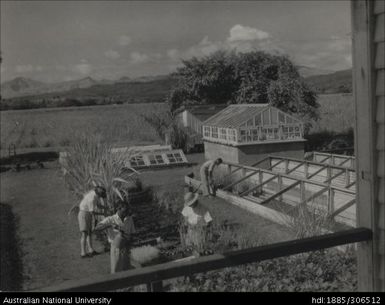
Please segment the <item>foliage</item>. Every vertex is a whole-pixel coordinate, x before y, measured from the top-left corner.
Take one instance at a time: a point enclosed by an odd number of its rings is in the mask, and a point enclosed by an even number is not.
[[[173,148],[177,149],[181,149],[186,152],[188,151],[189,141],[189,136],[187,130],[181,125],[176,116],[169,108],[166,111],[158,113],[154,112],[147,114],[142,114],[140,115],[155,131],[161,139],[166,139],[168,136],[169,143]]]
[[[307,203],[307,205],[299,205],[295,210],[294,215],[290,218],[286,219],[286,225],[295,238],[299,239],[309,237],[316,236],[324,234],[327,229],[331,228],[332,223],[328,217],[327,211],[319,206],[314,199],[311,203]]]
[[[172,112],[187,103],[204,104],[233,103],[269,103],[304,120],[310,124],[312,120],[317,120],[319,116],[317,109],[319,105],[316,101],[316,95],[304,82],[293,63],[285,56],[273,55],[260,51],[245,53],[238,53],[220,51],[200,59],[194,58],[183,61],[183,67],[179,68],[174,75],[178,78],[178,84],[170,93],[168,100]]]
[[[213,271],[183,279],[174,280],[170,285],[170,291],[187,292],[196,292],[203,291],[218,292],[222,291],[231,292],[303,292],[318,291],[349,292],[357,290],[357,274],[355,253],[352,251],[341,252],[334,249],[327,249],[327,250],[312,252],[269,260],[237,267],[226,268],[218,271]]]
[[[101,142],[100,138],[87,134],[81,134],[76,136],[72,146],[68,150],[65,157],[62,161],[62,165],[65,175],[65,180],[67,187],[80,198],[88,191],[97,185],[105,187],[107,191],[107,199],[105,204],[111,214],[115,212],[115,207],[114,205],[118,198],[122,199],[128,196],[127,189],[135,187],[137,183],[137,172],[131,168],[126,167],[125,162],[131,156],[129,151],[112,152],[112,145]]]
[[[347,148],[352,148],[354,145],[354,130],[351,128],[343,132],[337,133],[332,131],[324,130],[306,135],[306,139],[307,141],[305,145],[305,151],[322,151],[335,150]]]

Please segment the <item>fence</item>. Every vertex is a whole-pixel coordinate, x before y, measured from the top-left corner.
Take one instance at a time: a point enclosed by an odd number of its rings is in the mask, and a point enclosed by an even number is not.
[[[147,284],[148,291],[161,291],[163,286],[162,281],[169,279],[230,267],[286,256],[328,248],[346,244],[368,241],[372,239],[372,234],[371,230],[364,228],[356,228],[340,232],[313,237],[277,243],[269,245],[228,252],[201,257],[184,262],[173,262],[126,271],[113,274],[79,280],[68,281],[58,285],[44,288],[35,291],[44,292],[65,292],[88,291],[108,291],[120,289],[143,284]]]

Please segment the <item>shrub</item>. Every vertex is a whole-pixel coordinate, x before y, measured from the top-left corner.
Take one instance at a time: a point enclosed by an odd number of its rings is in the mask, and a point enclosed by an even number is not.
[[[68,188],[76,194],[80,198],[89,190],[97,185],[105,187],[107,192],[106,206],[111,214],[115,212],[115,208],[114,204],[118,198],[124,199],[128,194],[127,189],[137,185],[138,174],[134,169],[126,167],[125,160],[130,157],[129,151],[121,152],[112,152],[112,146],[106,143],[102,143],[98,137],[90,135],[83,134],[76,136],[71,147],[70,146],[66,156],[62,163],[65,174],[65,181]]]

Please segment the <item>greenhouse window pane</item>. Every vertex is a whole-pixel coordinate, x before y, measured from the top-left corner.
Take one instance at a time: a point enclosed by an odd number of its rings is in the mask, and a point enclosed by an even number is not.
[[[277,124],[278,122],[278,117],[277,119],[278,113],[277,115],[277,110],[273,108],[271,108],[271,123],[273,124]]]
[[[263,114],[263,125],[270,125],[269,111],[264,111]]]
[[[262,124],[261,114],[259,114],[255,116],[255,126],[261,126]]]
[[[280,112],[278,113],[279,123],[283,123],[284,125],[285,121],[285,115],[282,113]]]

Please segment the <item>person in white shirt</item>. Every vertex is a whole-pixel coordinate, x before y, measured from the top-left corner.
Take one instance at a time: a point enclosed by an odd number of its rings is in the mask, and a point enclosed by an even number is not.
[[[79,205],[79,211],[78,215],[79,229],[81,233],[80,245],[81,249],[81,257],[84,258],[89,257],[93,255],[98,254],[93,248],[92,243],[92,230],[93,216],[97,214],[96,210],[97,208],[106,209],[100,202],[100,198],[106,198],[106,190],[102,187],[98,186],[94,189],[85,194],[82,200]]]
[[[205,249],[207,245],[208,234],[208,230],[213,220],[208,210],[198,202],[198,195],[191,192],[187,192],[184,197],[185,205],[181,213],[184,217],[185,239],[185,245],[188,247],[192,247],[194,252],[194,256],[199,256]]]
[[[201,166],[200,173],[201,180],[203,192],[203,196],[205,196],[214,195],[213,184],[213,172],[215,168],[216,167],[222,163],[222,160],[223,159],[219,158],[215,160],[209,160],[207,161]]]
[[[132,211],[128,203],[121,201],[118,204],[117,213],[104,219],[97,224],[94,231],[107,230],[107,236],[111,246],[110,251],[111,273],[115,273],[119,271],[130,269],[132,266],[130,262],[130,249],[132,241],[132,236],[136,231],[132,215]]]

